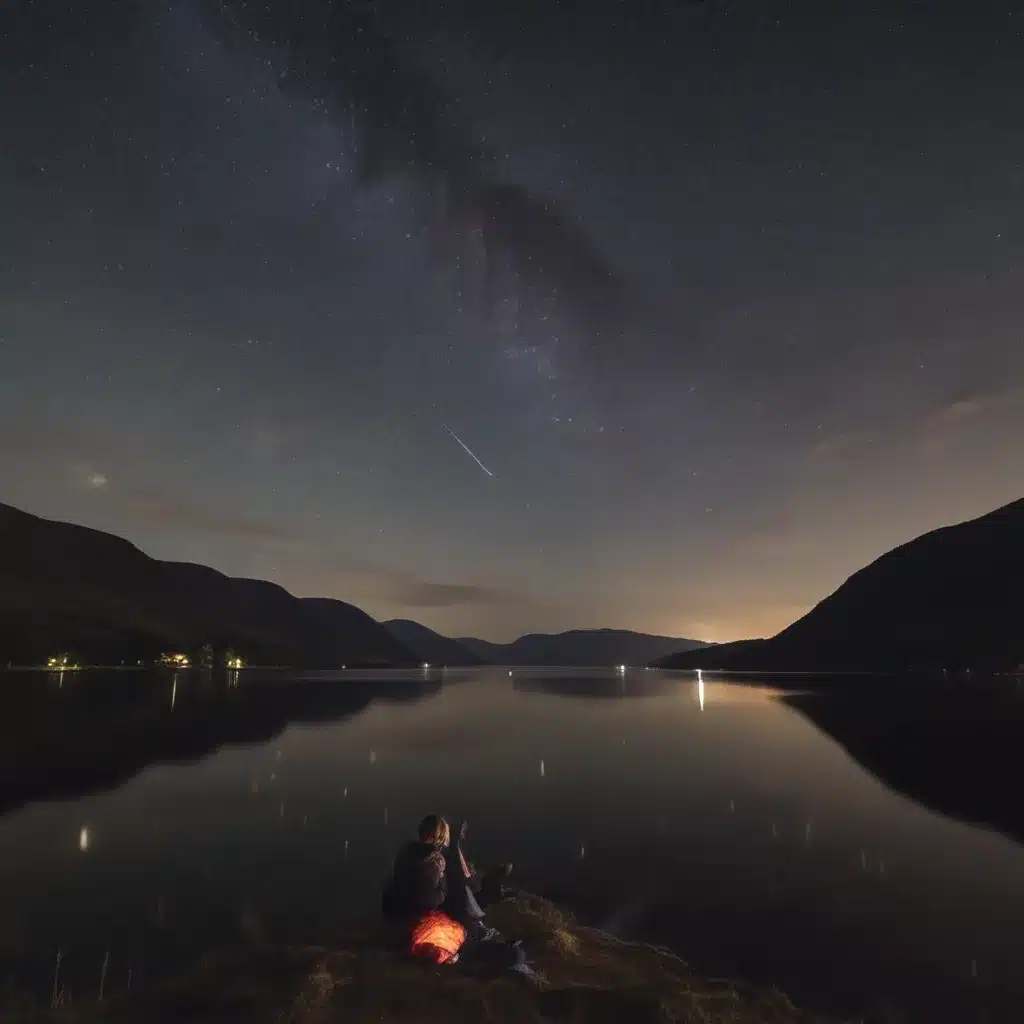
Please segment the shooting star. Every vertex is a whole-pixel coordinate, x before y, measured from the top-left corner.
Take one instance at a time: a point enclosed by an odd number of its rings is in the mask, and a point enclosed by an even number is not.
[[[494,475],[459,437],[455,433],[451,428],[444,424],[445,428],[448,432],[457,442],[471,457],[488,476],[493,478]]]

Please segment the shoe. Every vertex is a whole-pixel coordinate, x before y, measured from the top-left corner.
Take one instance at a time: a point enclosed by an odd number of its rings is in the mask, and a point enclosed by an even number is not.
[[[468,937],[477,942],[489,942],[494,941],[500,938],[500,933],[498,929],[489,927],[478,921],[474,923],[468,931]]]

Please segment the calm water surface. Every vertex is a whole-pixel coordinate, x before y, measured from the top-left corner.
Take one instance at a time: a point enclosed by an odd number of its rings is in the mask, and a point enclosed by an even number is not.
[[[374,912],[391,855],[427,810],[470,819],[470,851],[478,861],[512,859],[521,883],[566,901],[586,917],[621,935],[668,942],[700,969],[776,984],[807,1004],[896,1021],[1014,1021],[1024,1000],[1024,848],[1006,837],[941,817],[888,790],[800,713],[768,690],[640,670],[627,673],[485,670],[419,677],[305,677],[305,681],[179,678],[5,677],[0,841],[0,968],[20,985],[48,995],[57,948],[68,988],[89,994],[109,950],[108,988],[188,967],[203,950],[265,940],[322,941],[348,919]]]

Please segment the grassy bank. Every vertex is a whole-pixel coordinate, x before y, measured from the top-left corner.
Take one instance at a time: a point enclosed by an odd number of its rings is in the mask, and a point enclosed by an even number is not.
[[[238,955],[209,961],[183,982],[146,992],[110,996],[103,1004],[71,1001],[55,1009],[11,1008],[0,1016],[6,1024],[295,1024],[416,1024],[421,1022],[531,1024],[550,1021],[645,1024],[823,1024],[820,1019],[796,1010],[783,995],[696,976],[679,957],[653,947],[624,943],[598,931],[579,926],[552,904],[531,896],[521,896],[492,908],[488,919],[511,939],[521,939],[544,979],[538,984],[513,975],[491,980],[470,979],[456,967],[438,968],[385,952],[373,931],[347,933],[329,948],[254,949]]]

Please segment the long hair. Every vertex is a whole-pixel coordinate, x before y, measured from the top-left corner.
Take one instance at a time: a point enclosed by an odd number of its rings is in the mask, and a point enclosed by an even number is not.
[[[421,822],[418,828],[418,834],[421,841],[430,845],[445,846],[450,843],[450,825],[443,817],[432,814],[425,817]]]

